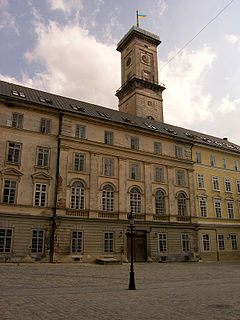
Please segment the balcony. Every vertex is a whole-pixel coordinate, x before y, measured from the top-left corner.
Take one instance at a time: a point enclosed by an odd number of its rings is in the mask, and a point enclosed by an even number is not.
[[[153,215],[153,221],[169,221],[169,215],[157,214],[155,215]]]
[[[66,215],[68,216],[72,216],[84,218],[89,218],[89,210],[72,209],[71,209],[67,209],[66,211]]]
[[[191,222],[191,217],[189,216],[176,216],[176,221],[181,222]]]
[[[103,211],[99,212],[98,213],[98,218],[109,219],[119,219],[119,213]]]

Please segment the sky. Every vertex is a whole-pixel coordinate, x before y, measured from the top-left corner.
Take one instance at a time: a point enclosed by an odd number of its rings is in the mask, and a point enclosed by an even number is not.
[[[158,48],[159,80],[167,89],[163,92],[164,122],[205,133],[222,138],[227,137],[230,141],[240,145],[240,133],[238,129],[240,117],[240,25],[239,20],[240,0],[127,0],[0,0],[0,79],[38,89],[115,109],[118,109],[118,100],[115,95],[116,90],[121,86],[120,53],[116,51],[117,43],[136,22],[136,10],[148,17],[140,19],[140,27],[159,36],[162,42]]]

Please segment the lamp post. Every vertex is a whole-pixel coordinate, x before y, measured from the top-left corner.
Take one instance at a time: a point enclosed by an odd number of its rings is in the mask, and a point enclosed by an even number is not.
[[[134,219],[134,217],[132,211],[131,212],[128,218],[129,222],[131,239],[131,262],[130,273],[129,286],[129,290],[134,290],[136,289],[135,284],[134,272],[133,263],[134,256],[133,237]]]

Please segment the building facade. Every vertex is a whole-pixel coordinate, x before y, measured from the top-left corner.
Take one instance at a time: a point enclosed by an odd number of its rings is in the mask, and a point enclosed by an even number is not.
[[[240,147],[222,139],[205,135],[164,123],[162,93],[165,87],[158,83],[157,47],[160,43],[159,37],[136,27],[132,27],[119,43],[117,49],[121,52],[122,70],[122,84],[116,94],[119,99],[119,111],[13,84],[0,81],[0,144],[1,148],[0,161],[0,261],[87,261],[94,261],[99,258],[110,257],[124,261],[128,260],[130,243],[128,221],[129,212],[134,213],[135,221],[134,252],[136,261],[170,261],[229,260],[240,258],[239,244],[240,230],[239,204],[240,194],[240,174],[239,163]],[[216,165],[209,161],[215,159]],[[217,176],[219,185],[217,189]]]

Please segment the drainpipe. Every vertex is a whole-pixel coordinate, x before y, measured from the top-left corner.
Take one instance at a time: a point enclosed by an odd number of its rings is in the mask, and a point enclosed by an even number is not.
[[[59,118],[58,132],[57,143],[57,157],[56,170],[55,185],[54,204],[53,215],[51,218],[51,228],[50,247],[50,263],[53,263],[54,261],[54,248],[55,250],[54,242],[55,238],[56,222],[57,201],[58,189],[58,182],[59,172],[60,152],[60,147],[61,139],[60,137],[62,129],[62,113],[60,113]]]

